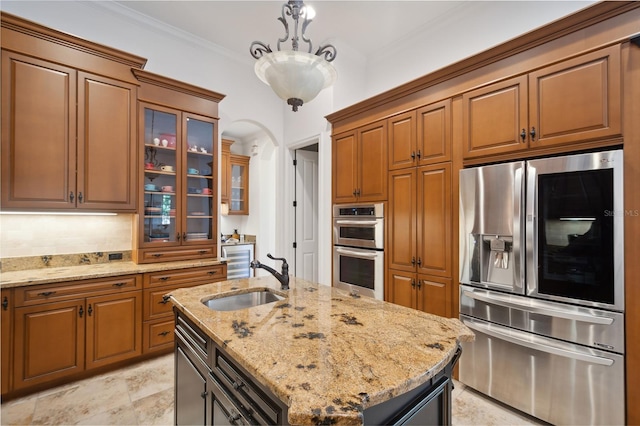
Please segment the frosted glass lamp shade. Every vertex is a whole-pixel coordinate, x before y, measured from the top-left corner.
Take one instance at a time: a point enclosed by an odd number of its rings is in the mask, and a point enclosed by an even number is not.
[[[295,51],[276,51],[264,55],[255,63],[255,72],[260,79],[271,87],[276,94],[293,106],[295,112],[298,106],[315,98],[321,90],[330,86],[334,83],[337,75],[333,66],[322,57],[305,52]]]

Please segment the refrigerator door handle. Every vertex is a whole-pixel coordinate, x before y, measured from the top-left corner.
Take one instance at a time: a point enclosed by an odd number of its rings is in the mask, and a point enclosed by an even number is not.
[[[522,214],[523,206],[522,202],[523,182],[523,166],[515,170],[513,189],[514,193],[513,202],[513,248],[514,280],[514,288],[522,290],[524,286],[524,279],[523,274],[524,268],[523,261],[523,257],[521,253],[522,245],[522,235],[523,225]]]
[[[471,329],[516,345],[527,347],[531,349],[551,354],[583,361],[593,364],[608,366],[614,365],[614,360],[602,357],[546,345],[542,343],[543,339],[529,333],[524,333],[498,326],[494,324],[484,324],[473,321],[463,317],[462,323]]]
[[[536,216],[537,210],[537,169],[529,163],[527,163],[526,186],[526,219],[525,226],[526,244],[525,249],[526,259],[527,289],[525,294],[530,295],[537,291],[537,284],[538,276],[537,271],[538,261],[537,226],[537,220]]]
[[[595,316],[577,312],[572,312],[563,310],[555,309],[549,307],[532,305],[532,303],[541,303],[530,300],[525,303],[521,303],[508,297],[493,293],[489,295],[482,294],[475,290],[471,291],[467,290],[462,290],[462,295],[467,297],[473,299],[488,303],[521,310],[532,313],[540,314],[544,315],[595,324],[606,325],[610,325],[614,322],[613,318]]]

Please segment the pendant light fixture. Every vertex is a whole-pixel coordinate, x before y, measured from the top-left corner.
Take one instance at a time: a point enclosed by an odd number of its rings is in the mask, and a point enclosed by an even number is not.
[[[334,46],[330,44],[318,47],[316,51],[312,54],[313,46],[311,40],[305,36],[305,30],[312,20],[313,16],[313,9],[300,0],[290,0],[282,6],[282,15],[278,19],[283,25],[285,29],[285,35],[277,41],[277,51],[273,52],[270,46],[255,40],[250,47],[250,54],[258,60],[255,65],[255,71],[258,77],[272,88],[277,95],[291,105],[293,111],[297,111],[299,107],[315,98],[321,90],[332,85],[336,78],[336,71],[330,63],[335,59],[337,52]],[[286,42],[291,38],[292,50],[281,50],[281,44]],[[287,16],[293,20],[293,34],[290,34]],[[299,51],[300,42],[306,43],[307,51]]]

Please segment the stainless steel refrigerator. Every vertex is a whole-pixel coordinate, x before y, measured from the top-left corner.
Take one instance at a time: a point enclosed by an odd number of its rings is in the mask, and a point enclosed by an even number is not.
[[[519,410],[554,424],[625,424],[624,337],[623,191],[622,150],[537,159],[463,169],[460,173],[460,319],[477,334],[475,342],[464,344],[459,373],[460,381]]]

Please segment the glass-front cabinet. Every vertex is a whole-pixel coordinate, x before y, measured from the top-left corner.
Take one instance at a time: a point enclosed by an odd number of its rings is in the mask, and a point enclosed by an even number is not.
[[[215,208],[213,166],[215,159],[215,120],[209,118],[170,109],[154,105],[141,104],[141,113],[144,118],[144,179],[141,183],[144,202],[144,209],[140,217],[139,248],[158,248],[207,246],[211,247],[214,241],[214,229],[217,213]],[[149,256],[164,260],[168,257],[175,258],[175,253],[152,252]],[[208,249],[201,254],[210,254]]]
[[[244,215],[249,215],[249,165],[250,157],[241,155],[231,154],[230,157],[230,176],[229,207],[229,214]]]

